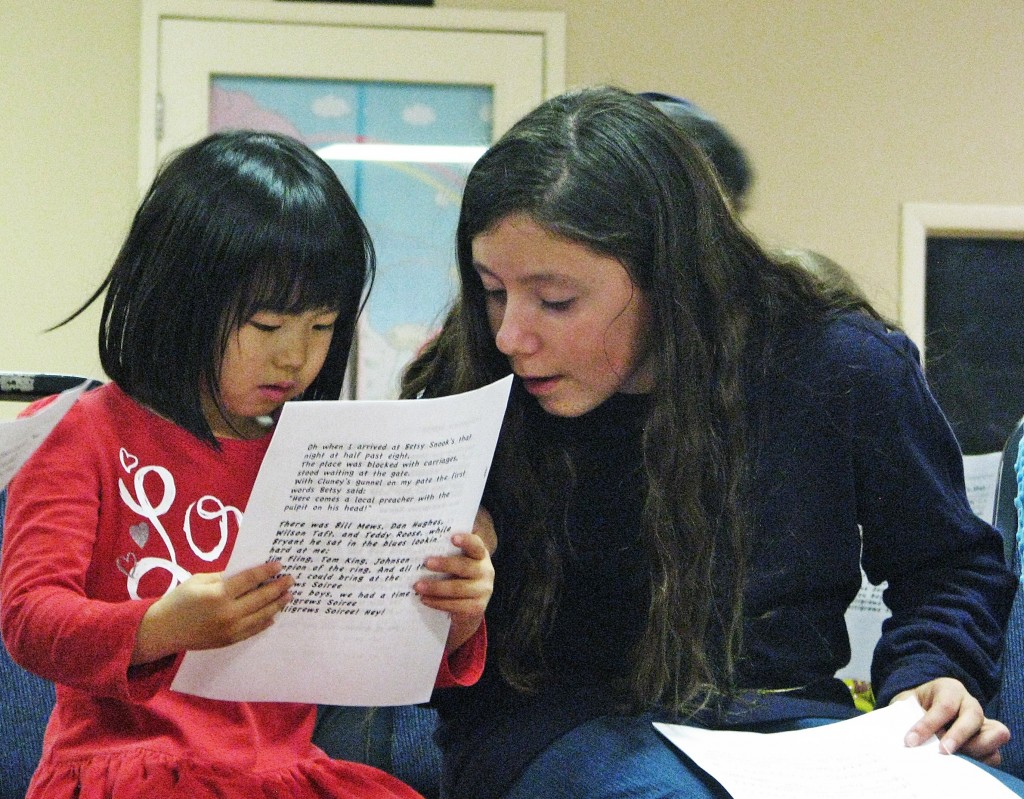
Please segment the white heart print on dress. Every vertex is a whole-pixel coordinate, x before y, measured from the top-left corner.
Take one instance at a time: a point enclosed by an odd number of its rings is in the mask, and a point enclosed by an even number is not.
[[[132,539],[140,549],[144,548],[149,538],[150,528],[146,522],[141,522],[130,526],[129,530],[129,534]]]
[[[121,465],[127,473],[131,474],[131,472],[135,469],[139,462],[138,457],[130,453],[126,449],[121,448],[119,453]]]

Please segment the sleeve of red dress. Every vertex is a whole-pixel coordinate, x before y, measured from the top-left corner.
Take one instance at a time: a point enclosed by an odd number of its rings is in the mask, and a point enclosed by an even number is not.
[[[0,630],[11,657],[24,668],[51,681],[99,695],[138,700],[148,698],[170,683],[176,666],[176,657],[139,667],[129,666],[139,624],[155,598],[120,602],[97,601],[86,594],[86,583],[96,539],[100,489],[98,475],[90,466],[87,425],[70,412],[10,482],[0,574]]]
[[[475,633],[457,649],[443,657],[435,683],[435,688],[464,687],[475,684],[479,679],[484,669],[487,646],[486,625],[483,621]]]

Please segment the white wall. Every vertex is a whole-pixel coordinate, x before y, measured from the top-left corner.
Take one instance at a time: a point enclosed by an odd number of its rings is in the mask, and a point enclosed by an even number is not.
[[[1024,204],[1024,4],[1017,0],[908,0],[896,4],[883,0],[607,0],[437,0],[444,7],[566,11],[567,18],[567,85],[613,83],[634,90],[661,90],[690,97],[716,115],[746,147],[758,171],[748,221],[770,243],[808,246],[829,254],[848,267],[884,312],[895,315],[898,308],[899,209],[905,201]],[[136,200],[140,11],[138,0],[106,0],[102,3],[0,0],[0,313],[0,368],[98,373],[95,312],[53,335],[39,333],[78,305],[105,274],[129,222]]]

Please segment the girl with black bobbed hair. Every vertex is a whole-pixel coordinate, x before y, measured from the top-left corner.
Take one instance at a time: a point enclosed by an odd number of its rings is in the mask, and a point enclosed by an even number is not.
[[[211,135],[179,152],[159,173],[145,197],[107,279],[80,311],[105,293],[100,329],[101,361],[112,382],[81,396],[10,484],[2,564],[2,633],[13,660],[57,684],[57,700],[28,798],[215,797],[222,799],[348,797],[415,799],[415,790],[369,766],[332,760],[311,743],[317,708],[294,703],[218,701],[169,690],[184,651],[225,647],[261,633],[290,601],[293,581],[274,561],[227,576],[224,571],[281,405],[290,400],[339,398],[356,320],[373,274],[373,248],[351,199],[329,166],[297,140],[269,133],[231,131]],[[494,581],[487,548],[477,534],[453,535],[456,555],[426,560],[439,579],[418,580],[414,587],[426,605],[450,613],[452,623],[438,685],[466,684],[480,676],[485,645],[481,618]]]

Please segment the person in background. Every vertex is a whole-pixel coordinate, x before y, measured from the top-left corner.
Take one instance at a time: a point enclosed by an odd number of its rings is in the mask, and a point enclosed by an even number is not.
[[[637,95],[650,102],[678,125],[709,159],[721,182],[722,188],[738,213],[742,213],[748,205],[748,195],[754,180],[754,170],[744,149],[723,125],[699,106],[686,99],[659,92],[642,92]]]
[[[749,207],[749,195],[754,179],[754,171],[745,150],[723,125],[699,106],[688,100],[660,92],[640,92],[637,96],[647,100],[672,120],[697,146],[706,155],[720,180],[722,190],[738,214],[742,214]],[[812,250],[795,248],[784,248],[778,251],[778,255],[808,269],[816,277],[823,282],[828,290],[839,296],[845,295],[852,304],[861,304],[864,311],[882,320],[856,282],[845,268],[830,257]],[[894,329],[895,324],[885,319]]]
[[[274,561],[227,576],[223,573],[280,408],[287,400],[339,398],[358,312],[373,275],[373,251],[366,229],[335,173],[307,147],[289,137],[236,130],[212,135],[181,151],[157,174],[106,280],[75,317],[106,291],[100,327],[100,359],[112,382],[82,395],[9,485],[0,585],[3,639],[15,662],[57,684],[57,699],[28,798],[215,797],[222,799],[348,797],[411,799],[419,794],[393,777],[367,766],[332,760],[311,743],[316,707],[292,703],[216,701],[173,691],[169,687],[185,651],[218,648],[248,639],[266,629],[290,601],[293,582]],[[420,579],[414,586],[425,605],[447,612],[453,621],[437,685],[471,684],[481,672],[486,642],[481,619],[494,582],[488,549],[473,532],[451,537],[458,554],[425,560],[438,579]]]
[[[914,696],[925,711],[905,736],[910,747],[936,733],[943,749],[995,766],[1009,730],[982,712],[997,683],[997,664],[1014,585],[997,531],[973,514],[966,499],[960,450],[926,383],[910,340],[846,297],[837,297],[803,267],[765,250],[739,222],[704,154],[680,128],[646,100],[616,88],[590,88],[550,99],[514,125],[473,167],[466,184],[457,232],[461,293],[441,332],[406,372],[403,397],[457,394],[514,373],[512,394],[484,498],[497,530],[495,593],[486,612],[491,649],[482,679],[470,689],[434,692],[443,757],[442,796],[465,799],[560,797],[709,797],[717,790],[656,734],[652,719],[762,731],[802,728],[856,715],[849,689],[833,675],[850,657],[844,612],[861,587],[861,564],[874,582],[888,581],[885,599],[892,612],[873,656],[872,679],[879,706]],[[990,769],[1020,796],[1022,783]]]

